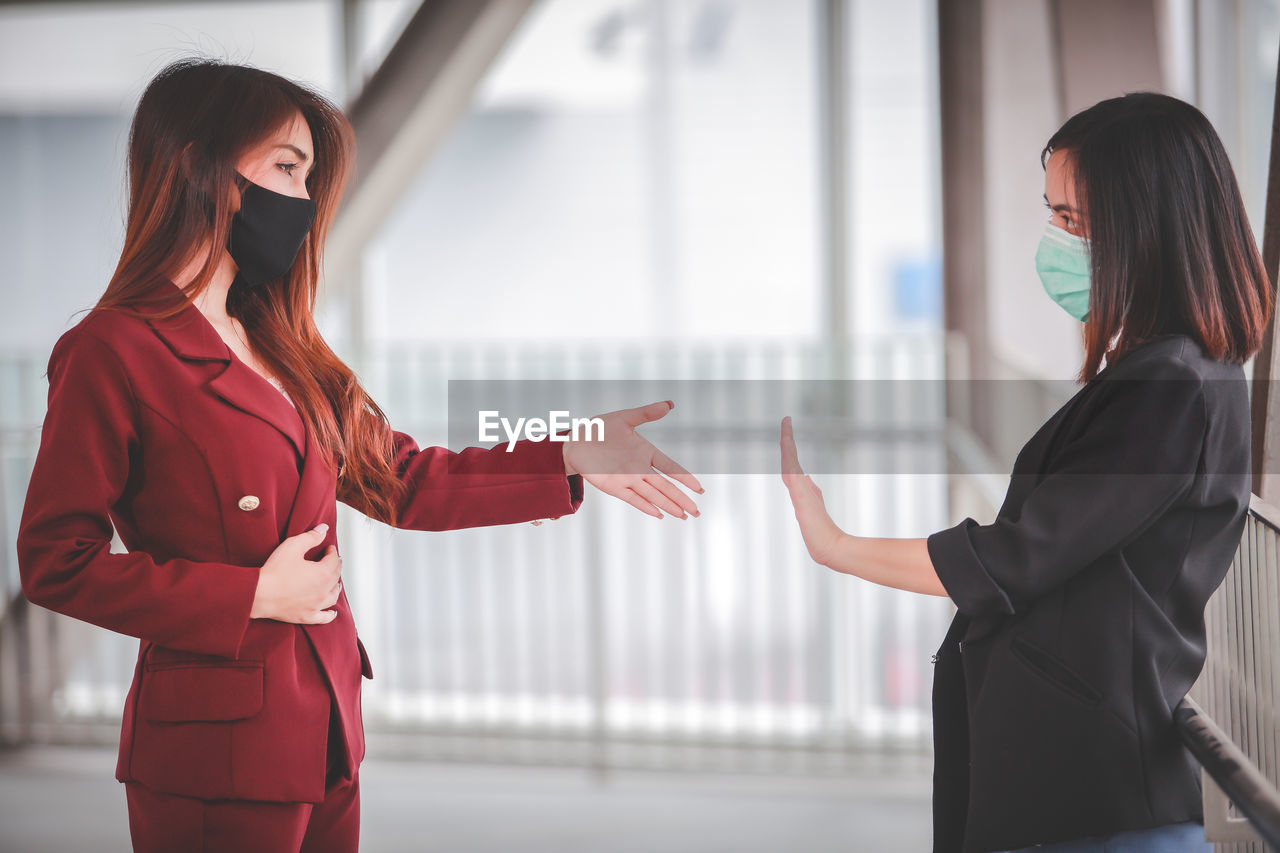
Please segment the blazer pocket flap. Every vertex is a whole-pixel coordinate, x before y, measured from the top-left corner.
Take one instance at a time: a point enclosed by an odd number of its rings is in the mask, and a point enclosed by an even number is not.
[[[357,646],[359,653],[361,664],[361,670],[364,678],[369,679],[373,679],[373,673],[370,661],[364,645],[361,640],[357,637]]]
[[[145,718],[155,722],[215,722],[242,719],[255,715],[261,708],[263,700],[263,666],[261,662],[171,664],[147,670],[140,702]]]
[[[1011,651],[1027,666],[1041,677],[1063,691],[1090,706],[1096,705],[1102,698],[1100,693],[1091,684],[1056,657],[1021,637],[1016,637],[1011,645]]]

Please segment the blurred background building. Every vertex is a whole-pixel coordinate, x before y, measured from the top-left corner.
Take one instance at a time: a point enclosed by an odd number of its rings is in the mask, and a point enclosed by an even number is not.
[[[0,754],[0,849],[63,849],[47,833],[99,840],[94,849],[127,849],[123,795],[109,773],[137,642],[24,606],[13,544],[43,411],[48,350],[105,289],[122,243],[128,119],[147,80],[169,61],[195,52],[251,63],[313,85],[346,108],[360,136],[360,170],[332,239],[320,310],[323,331],[399,428],[426,444],[445,444],[449,379],[872,379],[1013,378],[1045,384],[1044,412],[938,420],[923,431],[862,431],[851,413],[842,453],[937,454],[947,461],[936,475],[832,474],[819,481],[844,528],[869,536],[924,536],[968,514],[987,521],[1004,495],[1006,462],[1057,402],[1051,381],[1071,379],[1081,356],[1078,325],[1044,296],[1031,261],[1045,220],[1040,148],[1066,116],[1105,97],[1141,88],[1167,91],[1201,106],[1225,140],[1261,244],[1280,24],[1276,0],[279,0],[275,2],[45,2],[0,4],[0,293],[0,654],[0,742],[31,748]],[[777,475],[697,472],[707,488],[698,521],[655,523],[593,491],[576,515],[553,524],[431,534],[391,530],[341,508],[347,589],[376,672],[363,697],[372,760],[366,773],[365,848],[379,850],[921,850],[929,847],[930,659],[953,612],[948,602],[887,590],[823,570],[809,562]],[[40,791],[70,785],[102,808],[85,831],[42,819]],[[776,432],[751,438],[776,449]]]

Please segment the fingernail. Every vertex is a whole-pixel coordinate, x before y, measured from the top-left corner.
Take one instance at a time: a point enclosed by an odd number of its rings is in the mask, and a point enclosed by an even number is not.
[[[669,410],[674,408],[674,402],[670,400],[669,400],[665,402],[667,402],[669,406]]]
[[[317,525],[315,529],[323,533],[328,531],[329,526],[327,523],[322,523]]]

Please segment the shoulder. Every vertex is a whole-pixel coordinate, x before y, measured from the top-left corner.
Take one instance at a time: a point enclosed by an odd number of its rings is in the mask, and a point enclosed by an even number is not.
[[[94,352],[118,362],[122,362],[155,339],[154,333],[145,319],[112,309],[94,309],[62,334],[56,341],[51,351],[50,366],[74,353],[81,352]]]
[[[1135,406],[1177,401],[1187,405],[1203,398],[1208,367],[1196,343],[1189,337],[1177,335],[1165,337],[1144,343],[1127,353],[1096,378],[1099,387],[1095,396],[1099,402],[1127,399]]]
[[[145,319],[114,310],[92,310],[58,338],[51,349],[46,370],[49,381],[80,388],[113,386],[132,395],[134,389],[128,365],[144,362],[153,356],[156,337]]]
[[[1189,335],[1180,333],[1163,336],[1141,344],[1116,362],[1104,378],[1108,380],[1127,379],[1181,379],[1204,382],[1210,380],[1244,378],[1243,365],[1218,361],[1208,355],[1198,340]]]
[[[1197,339],[1185,333],[1167,336],[1144,343],[1116,362],[1115,367],[1098,377],[1113,390],[1142,388],[1147,395],[1163,398],[1198,399],[1213,412],[1226,412],[1228,418],[1248,419],[1248,382],[1242,364],[1218,360],[1209,355]]]
[[[1167,336],[1140,344],[1098,374],[1089,386],[1081,420],[1092,428],[1111,430],[1125,435],[1133,446],[1140,446],[1158,436],[1168,437],[1173,434],[1198,435],[1203,431],[1208,415],[1205,369],[1193,340],[1183,336]]]
[[[130,347],[155,336],[145,318],[134,316],[121,310],[107,309],[99,309],[91,312],[66,333],[93,338],[108,346]]]
[[[1096,396],[1101,404],[1110,405],[1128,399],[1130,409],[1145,408],[1161,418],[1175,410],[1199,410],[1200,424],[1219,423],[1218,429],[1248,431],[1249,399],[1248,382],[1242,364],[1222,361],[1210,356],[1196,338],[1182,333],[1149,341],[1132,350],[1111,368],[1098,376],[1099,389]]]

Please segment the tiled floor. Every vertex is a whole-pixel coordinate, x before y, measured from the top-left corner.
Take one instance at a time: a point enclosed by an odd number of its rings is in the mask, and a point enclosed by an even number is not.
[[[362,768],[362,853],[657,853],[774,853],[778,851],[912,853],[931,847],[928,779],[869,780],[622,773],[600,785],[582,770],[369,760]],[[113,780],[114,754],[100,749],[38,748],[0,754],[0,853],[128,852],[129,848],[123,788]]]

